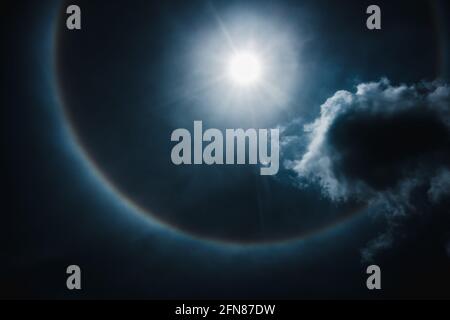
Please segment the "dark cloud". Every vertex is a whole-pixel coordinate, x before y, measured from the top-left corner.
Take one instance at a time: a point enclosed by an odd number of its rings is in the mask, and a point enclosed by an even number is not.
[[[417,212],[432,212],[434,206],[450,193],[450,86],[436,82],[394,86],[386,78],[376,82],[359,84],[355,93],[344,91],[337,92],[322,105],[320,117],[310,124],[303,126],[308,138],[305,151],[302,156],[286,161],[286,165],[297,173],[300,184],[316,183],[320,185],[325,195],[335,201],[346,201],[350,199],[356,199],[367,202],[371,211],[384,213],[389,223],[388,231],[372,241],[363,253],[363,258],[370,259],[374,251],[391,246],[402,220]]]

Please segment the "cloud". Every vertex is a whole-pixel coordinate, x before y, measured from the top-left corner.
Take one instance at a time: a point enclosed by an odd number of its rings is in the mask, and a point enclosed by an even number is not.
[[[436,82],[424,82],[414,85],[404,85],[394,86],[385,78],[377,82],[363,83],[356,87],[356,92],[338,91],[321,106],[320,116],[311,123],[303,125],[303,131],[297,135],[307,137],[303,155],[285,160],[285,166],[297,173],[299,185],[315,183],[319,185],[324,195],[334,201],[360,200],[368,203],[370,210],[384,213],[392,226],[394,219],[427,210],[450,193],[450,89],[448,85]],[[394,228],[373,241],[369,246],[376,250],[390,246],[395,232]],[[368,249],[362,254],[368,257],[372,256]],[[289,140],[295,141],[291,134]]]

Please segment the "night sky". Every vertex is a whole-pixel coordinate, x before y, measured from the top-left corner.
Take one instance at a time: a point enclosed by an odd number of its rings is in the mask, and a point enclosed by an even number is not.
[[[374,1],[168,1],[164,3],[145,1],[18,1],[2,3],[3,59],[3,208],[0,298],[277,298],[450,298],[450,122],[449,5],[444,1],[375,1],[382,9],[382,30],[367,30],[365,9]],[[179,128],[192,130],[194,120],[202,120],[206,128],[280,128],[280,170],[275,176],[261,176],[257,165],[175,166],[170,160],[172,130]],[[239,45],[249,39],[266,59],[266,87],[243,93],[217,78],[230,42]],[[83,277],[83,291],[73,293],[65,288],[67,265],[80,265]],[[369,291],[366,287],[366,266],[377,263],[382,269],[382,291]],[[82,7],[82,30],[67,31],[65,9],[71,3]]]

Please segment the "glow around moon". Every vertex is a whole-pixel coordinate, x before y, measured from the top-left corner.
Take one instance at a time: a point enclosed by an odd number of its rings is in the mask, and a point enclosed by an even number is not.
[[[278,115],[282,115],[283,111],[293,107],[292,103],[299,91],[294,89],[300,85],[301,65],[300,53],[302,44],[298,33],[293,32],[291,25],[281,18],[274,15],[268,21],[263,13],[240,14],[232,10],[228,13],[211,14],[211,19],[207,21],[201,31],[191,33],[186,37],[180,38],[173,52],[183,69],[176,76],[171,69],[166,70],[169,78],[178,80],[169,84],[171,96],[172,104],[193,102],[191,111],[200,118],[208,117],[208,121],[237,121],[242,126],[265,125],[276,120]]]

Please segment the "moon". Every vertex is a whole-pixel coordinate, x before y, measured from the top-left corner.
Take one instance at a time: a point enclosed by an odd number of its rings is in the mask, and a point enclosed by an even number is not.
[[[231,80],[234,83],[241,86],[248,86],[256,84],[261,78],[262,74],[262,69],[261,62],[258,56],[252,52],[242,51],[233,54],[230,60],[228,68],[229,68],[228,72]]]

